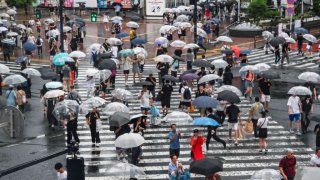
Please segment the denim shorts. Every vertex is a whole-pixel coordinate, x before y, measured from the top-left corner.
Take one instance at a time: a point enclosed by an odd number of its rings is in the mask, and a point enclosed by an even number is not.
[[[254,87],[254,85],[252,81],[245,80],[245,88],[252,87]]]
[[[298,114],[290,114],[289,116],[289,120],[291,121],[295,121],[293,120],[298,121],[300,121],[300,113],[296,113]]]

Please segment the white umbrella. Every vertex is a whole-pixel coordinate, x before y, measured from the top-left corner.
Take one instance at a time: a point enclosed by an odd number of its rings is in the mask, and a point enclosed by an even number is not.
[[[258,71],[258,70],[255,66],[251,65],[247,65],[242,67],[241,67],[239,71],[240,72],[245,72],[249,70],[252,71]]]
[[[176,111],[174,111],[170,113],[165,116],[162,120],[168,122],[186,121],[192,121],[193,119],[190,115],[184,112]]]
[[[47,92],[46,93],[43,97],[48,99],[49,98],[56,98],[62,96],[66,95],[65,94],[65,92],[61,90],[51,90]]]
[[[200,47],[198,45],[193,43],[188,43],[190,44],[186,44],[183,48],[184,49],[195,49]]]
[[[318,74],[314,72],[305,72],[301,73],[298,77],[298,79],[306,81],[314,82],[318,82],[320,77],[319,74]]]
[[[282,32],[278,35],[279,37],[288,38],[289,36],[287,33],[283,32]]]
[[[57,81],[50,81],[52,82],[47,82],[45,85],[46,88],[50,90],[59,89],[57,88],[62,88],[63,86],[63,84],[61,82]]]
[[[219,36],[216,40],[218,41],[232,43],[233,42],[231,38],[227,36]]]
[[[11,15],[15,15],[17,12],[13,9],[9,9],[8,11],[7,9],[7,14]]]
[[[277,180],[282,179],[282,177],[279,171],[280,170],[268,169],[264,169],[257,171],[251,176],[250,180]]]
[[[156,62],[168,63],[171,64],[173,60],[173,58],[171,56],[167,55],[158,55],[160,56],[155,56],[157,57],[153,58]]]
[[[134,53],[137,54],[144,54],[146,57],[148,55],[147,51],[143,48],[139,47],[134,47],[136,48],[133,48]]]
[[[43,21],[50,24],[56,22],[53,20],[54,19],[48,18]]]
[[[176,18],[176,22],[188,22],[189,21],[189,17],[185,15],[180,15]]]
[[[165,8],[164,11],[164,13],[172,13],[174,11],[170,8]]]
[[[163,37],[159,37],[155,40],[155,44],[162,44],[160,45],[165,44],[169,42],[167,38]]]
[[[126,26],[132,28],[139,28],[139,24],[135,22],[131,21],[127,23],[126,22]]]
[[[13,31],[9,32],[5,35],[10,36],[16,36],[20,35],[16,32],[11,32]]]
[[[170,45],[173,47],[182,48],[187,44],[183,41],[179,40],[177,40],[173,41]]]
[[[10,71],[9,67],[3,64],[0,64],[0,74],[6,74],[10,73]]]
[[[140,134],[136,133],[126,133],[118,137],[115,141],[115,146],[121,148],[125,149],[137,147],[145,143],[145,139]]]
[[[119,60],[115,58],[111,58],[110,60],[114,61],[117,65],[120,64]],[[137,56],[138,58],[141,54],[138,54]],[[142,54],[142,55],[143,55],[144,54]]]
[[[6,44],[15,45],[15,41],[13,39],[9,39],[7,38],[0,41],[4,44]]]
[[[99,51],[101,46],[102,45],[98,43],[94,43],[90,45],[86,50],[87,53],[91,54],[91,52],[95,51]]]
[[[15,27],[17,27],[24,30],[25,28],[26,30],[26,26],[22,24],[19,24]]]
[[[218,87],[217,93],[219,93],[225,90],[231,91],[239,96],[242,96],[242,92],[236,87],[231,85],[225,85],[221,86],[219,89]]]
[[[296,42],[293,38],[289,37],[284,39],[286,40],[287,43],[295,44]]]
[[[5,27],[1,26],[0,28],[0,32],[7,31],[9,30]]]
[[[10,16],[10,15],[6,13],[2,13],[1,12],[0,17],[9,18]]]
[[[203,24],[201,23],[197,23],[197,28],[202,28],[203,26]],[[193,32],[195,31],[193,31],[195,26],[194,25],[191,27],[191,31]]]
[[[101,81],[105,81],[106,80],[111,76],[112,72],[110,70],[106,69],[98,71],[100,72],[100,76],[99,76]]]
[[[107,115],[112,115],[116,112],[121,112],[130,113],[130,109],[125,105],[123,103],[117,102],[111,102],[113,103],[109,103],[103,110],[103,112]]]
[[[133,94],[129,91],[124,89],[118,88],[116,89],[111,93],[113,97],[117,98],[115,99],[124,100],[128,100],[133,98]]]
[[[116,21],[114,20],[118,21],[122,21],[123,19],[124,18],[117,16],[115,16],[111,18],[111,21]]]
[[[266,41],[269,40],[275,36],[270,32],[268,31],[263,31],[262,34],[263,37]]]
[[[288,92],[288,94],[295,95],[304,95],[302,96],[307,95],[312,95],[312,93],[309,88],[302,86],[294,86],[296,87],[292,87]]]
[[[31,68],[27,68],[23,70],[22,69],[22,73],[27,74],[31,76],[39,76],[40,78],[41,74],[37,69]]]
[[[215,66],[216,69],[223,68],[227,67],[228,65],[228,63],[226,61],[222,60],[215,60],[210,63]]]
[[[69,55],[70,57],[81,58],[85,58],[86,56],[86,54],[84,52],[80,51],[72,51]]]
[[[203,29],[199,28],[197,28],[197,35],[202,36],[202,37],[207,38],[207,34]]]
[[[107,43],[108,43],[113,46],[122,45],[123,43],[120,39],[116,38],[109,38],[107,39]]]
[[[314,36],[310,34],[304,34],[303,37],[304,38],[308,41],[313,43],[317,43],[317,38]]]
[[[187,22],[175,22],[173,25],[177,27],[190,28],[192,27],[191,23]]]
[[[106,174],[111,179],[132,179],[130,178],[139,179],[143,179],[143,177],[147,174],[143,171],[145,170],[141,167],[136,166],[132,164],[128,163],[119,162],[115,162],[114,164],[107,169]],[[111,178],[112,177],[114,178]]]
[[[172,32],[178,29],[177,27],[169,25],[166,25],[162,26],[159,30],[160,33],[164,34],[170,31]]]
[[[177,9],[179,9],[181,11],[187,11],[191,9],[190,7],[181,5],[182,6],[178,6]]]
[[[88,107],[98,107],[104,105],[106,102],[106,100],[99,97],[92,97],[88,99],[82,103],[84,105]]]
[[[86,75],[89,76],[94,76],[99,73],[99,70],[98,69],[90,68],[86,70]]]
[[[193,9],[191,10],[195,9],[195,6],[193,5],[188,6],[191,8],[189,9]],[[198,11],[199,10],[202,10],[202,7],[201,6],[197,6]]]
[[[63,28],[63,32],[67,32],[72,30],[73,29],[69,26],[64,26]]]
[[[182,11],[177,8],[172,8],[172,11],[176,13],[182,13],[180,12]]]
[[[215,74],[208,74],[200,78],[200,81],[199,79],[198,84],[200,84],[208,82],[214,80],[222,78],[221,77]]]
[[[10,75],[6,77],[3,81],[4,84],[12,85],[16,84],[20,84],[26,82],[27,80],[27,79],[20,75],[16,74],[12,75]]]
[[[255,69],[252,70],[254,71],[256,69],[256,71],[260,72],[269,70],[269,69],[272,67],[265,63],[257,63],[259,64],[255,64],[254,67]]]

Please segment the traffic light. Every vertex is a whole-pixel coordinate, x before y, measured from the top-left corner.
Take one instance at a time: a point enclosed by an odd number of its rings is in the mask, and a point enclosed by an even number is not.
[[[41,12],[38,8],[35,13],[36,19],[41,19]]]
[[[91,22],[97,22],[97,13],[95,12],[91,12]]]

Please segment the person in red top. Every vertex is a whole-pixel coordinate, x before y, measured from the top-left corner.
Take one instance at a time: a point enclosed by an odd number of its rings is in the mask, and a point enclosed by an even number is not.
[[[191,151],[191,158],[194,160],[199,160],[205,158],[202,152],[202,144],[206,141],[204,140],[206,139],[201,136],[199,136],[199,130],[197,129],[194,130],[194,134],[190,139],[190,145],[192,146]]]
[[[288,149],[287,151],[287,155],[280,160],[279,166],[280,172],[283,177],[284,180],[294,180],[294,179],[296,172],[296,159],[295,157],[292,149]]]

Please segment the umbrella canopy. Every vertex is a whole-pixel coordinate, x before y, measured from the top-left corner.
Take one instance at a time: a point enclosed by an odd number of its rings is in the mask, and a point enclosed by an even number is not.
[[[218,100],[224,100],[229,102],[230,103],[240,103],[240,99],[238,95],[237,94],[233,92],[228,90],[225,90],[218,93],[217,101]]]
[[[295,95],[300,95],[304,96],[305,95],[312,95],[312,93],[309,88],[302,86],[294,86],[296,87],[292,87],[288,92],[288,94]]]
[[[186,73],[188,74],[181,75],[181,79],[185,81],[189,81],[192,80],[197,79],[200,77],[196,74],[192,73]]]
[[[192,64],[193,66],[200,67],[212,67],[212,64],[209,62],[205,60],[195,60]]]
[[[171,56],[167,55],[158,55],[160,56],[155,56],[157,57],[153,58],[156,62],[168,63],[171,64],[173,61],[174,60]]]
[[[16,74],[12,75],[10,75],[6,77],[3,81],[3,83],[9,85],[20,84],[26,82],[27,80],[26,78],[20,75]]]
[[[18,58],[17,56],[16,63],[18,63],[19,64],[28,60],[28,57],[26,56],[19,56]]]
[[[131,49],[124,49],[120,51],[119,50],[118,55],[121,57],[126,57],[134,55],[134,51]]]
[[[130,122],[130,114],[127,112],[115,112],[110,116],[109,121],[109,125],[113,127],[121,127],[121,126],[126,124]]]
[[[0,28],[0,32],[8,31],[9,30],[5,27],[1,26]]]
[[[107,43],[113,46],[122,45],[123,43],[120,39],[116,38],[108,38],[107,41]]]
[[[304,180],[309,180],[318,179],[319,177],[319,167],[311,167],[303,166],[305,167],[301,166],[303,167],[299,167],[296,174],[295,179]]]
[[[224,49],[226,50],[222,50],[221,53],[226,54],[233,54],[235,52],[233,50],[229,49]]]
[[[100,70],[108,69],[111,70],[115,68],[116,68],[116,64],[115,61],[114,61],[110,59],[105,59],[101,61],[100,61],[97,68]]]
[[[9,18],[10,16],[10,15],[6,13],[2,13],[1,12],[0,17]]]
[[[179,48],[183,48],[186,44],[184,41],[178,40],[173,41],[170,45],[170,46]]]
[[[317,43],[317,38],[314,36],[310,34],[305,34],[304,33],[303,38],[310,42],[315,43]]]
[[[293,38],[289,37],[284,39],[287,41],[286,42],[286,43],[295,44],[296,42]]]
[[[50,90],[50,89],[54,90],[55,89],[62,88],[63,86],[63,84],[61,82],[57,81],[51,81],[53,82],[49,82],[45,84],[45,87]]]
[[[44,20],[44,22],[50,24],[55,22],[53,19],[49,18],[48,18]]]
[[[189,22],[189,17],[185,15],[180,15],[176,18],[176,22]],[[179,8],[179,7],[178,6],[178,8]]]
[[[111,18],[111,21],[115,20],[122,21],[123,19],[123,18],[119,16],[115,16]]]
[[[16,32],[11,31],[6,34],[8,36],[16,36],[20,35]]]
[[[31,68],[27,68],[23,70],[22,69],[22,73],[27,74],[31,76],[39,76],[40,78],[41,74],[37,69]]]
[[[306,81],[314,82],[318,82],[320,77],[319,74],[318,74],[314,72],[305,72],[301,73],[298,77],[298,79]]]
[[[115,146],[121,148],[125,149],[137,147],[145,143],[145,139],[140,134],[136,133],[126,133],[118,137],[115,141]]]
[[[13,9],[8,9],[7,12],[7,14],[12,15],[14,15],[18,13]]]
[[[271,40],[274,36],[271,32],[267,31],[263,31],[262,34],[263,38],[267,41]]]
[[[232,43],[233,41],[230,37],[226,36],[220,36],[215,40],[222,42]]]
[[[57,75],[52,69],[46,68],[40,68],[39,71],[41,74],[41,78],[45,80],[53,79],[57,79]]]
[[[192,27],[191,23],[187,22],[175,22],[173,25],[177,27],[187,28],[191,28]]]
[[[147,51],[143,48],[139,47],[135,47],[134,49],[133,47],[134,54],[142,54],[146,56],[148,55]]]
[[[219,87],[217,91],[218,93],[223,91],[226,90],[231,91],[238,95],[238,96],[242,96],[242,92],[236,87],[231,85],[224,85],[220,87],[220,89]]]
[[[122,39],[121,38],[129,37],[129,33],[123,32],[116,34],[116,38]]]
[[[257,63],[259,64],[255,64],[254,67],[258,72],[266,71],[270,69],[272,67],[265,63]]]
[[[239,71],[240,72],[253,71],[258,71],[258,70],[255,66],[251,65],[247,65],[242,67],[241,67]]]
[[[166,25],[162,26],[159,30],[159,33],[166,34],[168,32],[172,32],[176,30],[178,30],[178,28],[174,26],[170,25]]]
[[[9,67],[3,64],[0,64],[0,74],[6,74],[10,73],[10,71]]]
[[[111,102],[113,103],[109,103],[103,110],[103,113],[104,111],[106,115],[112,115],[117,112],[129,113],[130,111],[130,110],[127,106],[122,103],[118,102]],[[127,97],[125,93],[121,94],[119,92],[113,96],[120,100],[124,100]],[[122,125],[124,124],[119,125],[121,126]],[[119,126],[115,126],[118,127],[119,127]]]
[[[60,53],[58,54],[57,54],[53,57],[52,61],[54,62],[52,63],[58,66],[61,66],[65,64],[65,62],[69,61],[70,59],[69,54],[67,53]]]
[[[299,33],[304,34],[308,34],[308,30],[305,30],[307,29],[300,27],[298,27],[294,29],[294,33],[297,34],[301,34]]]
[[[32,43],[28,41],[27,42],[23,44],[23,48],[27,51],[32,51],[36,49],[36,48],[35,44]]]
[[[197,44],[191,43],[187,44],[182,48],[185,49],[195,49],[200,48]]]
[[[166,115],[163,119],[163,121],[170,122],[186,121],[190,121],[194,119],[188,114],[184,112],[176,111],[174,111]]]
[[[63,28],[63,32],[68,32],[72,30],[73,29],[69,26],[64,26]]]
[[[160,37],[155,40],[155,44],[160,45],[161,45],[165,44],[169,42],[167,38],[163,37]]]
[[[213,159],[205,158],[200,160],[194,161],[190,164],[190,171],[191,173],[200,174],[206,176],[210,176],[216,173],[217,172],[223,171],[223,162],[217,159]]]
[[[124,178],[125,179],[129,179],[133,178],[133,179],[145,176],[146,175],[143,168],[139,167],[129,163],[118,162],[114,162],[112,166],[107,169],[106,174],[109,178],[109,176],[117,177],[120,179]]]
[[[86,54],[84,52],[80,51],[72,51],[69,55],[70,57],[81,58],[85,58],[86,56]]]
[[[206,96],[200,96],[196,98],[193,102],[193,103],[196,107],[203,108],[210,108],[208,107],[214,108],[218,106],[218,102],[214,99],[212,97]]]
[[[98,43],[94,43],[90,45],[86,50],[87,53],[92,54],[90,53],[98,50],[99,50],[101,46],[102,45]]]
[[[280,79],[280,74],[276,72],[271,70],[266,70],[268,71],[263,71],[259,73],[259,77],[260,76],[264,78],[271,79]]]
[[[57,103],[54,108],[52,114],[58,119],[60,119],[65,116],[72,112],[72,113],[77,114],[79,111],[79,104],[74,100],[70,100],[66,99],[62,101]]]
[[[288,33],[285,32],[281,32],[278,36],[280,37],[287,38],[289,37]]]
[[[161,78],[167,81],[174,82],[178,82],[179,80],[179,79],[173,76],[169,75],[165,75]]]
[[[137,22],[129,21],[131,22],[126,23],[126,26],[132,28],[139,28],[139,26]]]
[[[86,75],[89,76],[93,76],[97,75],[100,71],[98,69],[92,68],[90,68],[86,70]]]
[[[99,71],[100,77],[100,82],[103,82],[109,78],[112,74],[113,73],[109,70],[107,69],[103,69],[105,70],[101,70]]]
[[[280,170],[268,169],[262,169],[258,171],[257,171],[251,176],[250,180],[260,180],[264,179],[273,180],[277,180],[282,179],[282,177],[279,171]]]
[[[152,86],[153,84],[151,82],[147,81],[143,81],[141,82],[135,83],[134,86]]]
[[[247,55],[251,53],[251,50],[247,49],[245,50],[240,50],[240,54]]]
[[[269,43],[273,46],[277,46],[281,44],[284,44],[286,41],[284,37],[277,36],[279,37],[275,37],[271,39]]]
[[[4,44],[15,45],[15,41],[11,39],[4,39],[0,41]]]
[[[46,99],[52,98],[56,98],[62,96],[66,95],[65,94],[65,92],[61,90],[51,90],[47,92],[46,93],[44,96],[44,98],[48,98]]]
[[[199,28],[197,28],[197,35],[199,36],[203,36],[201,37],[207,38],[207,34],[203,29]]]
[[[222,60],[215,60],[210,63],[215,66],[216,69],[223,68],[227,67],[228,65],[228,63],[226,61]]]
[[[83,104],[88,107],[99,107],[105,104],[106,102],[106,100],[99,97],[92,97],[88,99],[81,104]]]
[[[150,68],[152,69],[145,69],[143,72],[144,75],[147,75],[157,73],[159,72],[159,70],[155,68]]]
[[[220,124],[215,120],[211,118],[205,117],[199,117],[201,118],[197,118],[192,121],[193,126],[194,125],[205,126],[220,126]]]
[[[146,39],[145,39],[141,37],[138,37],[132,40],[131,41],[132,44],[137,45],[145,44],[146,43]]]
[[[112,96],[115,98],[123,101],[124,100],[128,100],[133,98],[133,94],[129,91],[124,89],[118,88],[113,91],[112,92]],[[126,112],[128,111],[123,111]]]
[[[200,81],[199,79],[198,84],[200,84],[212,81],[218,79],[222,78],[221,77],[215,74],[208,74],[200,78]]]

